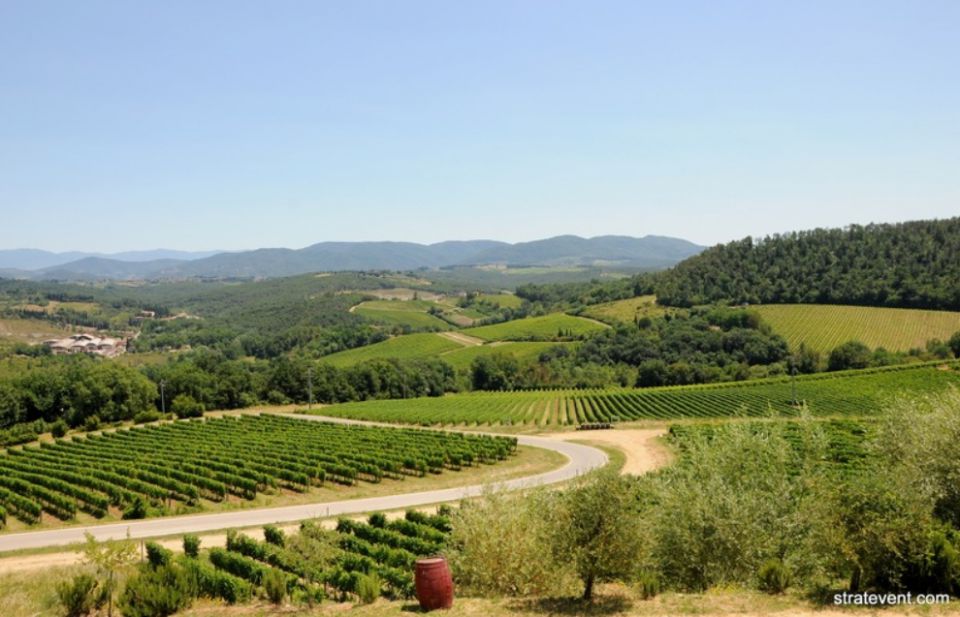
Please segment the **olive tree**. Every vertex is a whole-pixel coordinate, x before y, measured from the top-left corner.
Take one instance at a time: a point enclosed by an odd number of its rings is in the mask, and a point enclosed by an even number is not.
[[[611,471],[602,471],[579,482],[563,493],[559,501],[553,528],[554,535],[552,545],[554,556],[558,561],[570,563],[583,585],[583,599],[592,600],[596,583],[630,579],[637,571],[645,556],[649,553],[638,506],[638,485],[636,480]]]

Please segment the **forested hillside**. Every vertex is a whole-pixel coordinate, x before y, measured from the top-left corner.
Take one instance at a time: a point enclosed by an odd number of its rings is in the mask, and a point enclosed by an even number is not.
[[[759,240],[750,238],[714,247],[681,263],[658,278],[656,291],[659,302],[666,305],[687,306],[716,302],[745,303],[818,303],[960,310],[960,217],[943,220],[910,222],[897,224],[853,225],[843,229],[820,229],[772,236]]]

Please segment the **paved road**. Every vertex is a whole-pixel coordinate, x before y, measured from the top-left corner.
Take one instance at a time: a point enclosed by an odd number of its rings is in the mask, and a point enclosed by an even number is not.
[[[252,527],[276,523],[286,523],[321,517],[344,515],[383,510],[393,510],[458,500],[479,495],[484,489],[483,484],[464,487],[322,503],[162,518],[89,526],[11,534],[0,536],[0,552],[73,544],[84,541],[84,532],[90,532],[100,541],[127,537],[144,538],[181,534],[206,532],[229,528]],[[533,436],[518,436],[519,445],[539,447],[559,452],[569,459],[567,464],[555,470],[531,476],[505,481],[496,485],[500,489],[510,490],[565,481],[607,464],[608,456],[602,451],[592,447]],[[279,414],[307,421],[328,421],[349,424],[377,425],[372,423],[317,416]]]

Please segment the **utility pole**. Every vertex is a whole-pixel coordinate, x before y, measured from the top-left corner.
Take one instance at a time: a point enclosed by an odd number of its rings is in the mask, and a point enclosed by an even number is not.
[[[165,407],[165,399],[164,395],[165,381],[161,380],[159,383],[160,388],[161,400],[161,405],[162,413],[165,417],[166,414]]]
[[[312,410],[313,398],[313,385],[312,381],[313,377],[313,368],[312,366],[308,368],[307,378],[308,392],[308,410]]]

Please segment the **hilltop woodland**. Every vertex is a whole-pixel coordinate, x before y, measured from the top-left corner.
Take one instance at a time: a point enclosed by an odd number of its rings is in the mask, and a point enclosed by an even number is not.
[[[131,338],[129,353],[117,360],[47,356],[43,346],[7,345],[0,352],[0,444],[21,442],[53,426],[94,427],[104,423],[155,418],[159,410],[184,416],[263,403],[333,403],[359,400],[437,396],[456,391],[550,388],[644,387],[733,381],[787,374],[871,367],[960,355],[960,335],[930,341],[925,347],[895,352],[849,340],[824,354],[799,344],[793,349],[754,312],[741,304],[756,302],[818,302],[907,307],[960,308],[960,219],[813,231],[717,246],[664,272],[585,282],[518,285],[511,297],[495,289],[467,288],[429,279],[429,273],[337,273],[255,281],[200,281],[89,285],[0,280],[0,319],[42,322],[61,329],[93,328]],[[600,304],[650,295],[676,309],[654,311],[628,319],[607,319],[609,327],[573,338],[560,331],[538,356],[522,360],[507,352],[479,355],[459,370],[439,357],[416,359],[377,358],[341,368],[324,363],[324,356],[420,331],[458,327],[444,322],[451,311],[479,326],[552,313],[585,314]],[[431,305],[426,318],[409,323],[379,320],[376,311],[352,311],[359,303],[380,298],[377,294],[401,287],[417,295],[446,294],[446,304],[418,299],[411,306]]]

